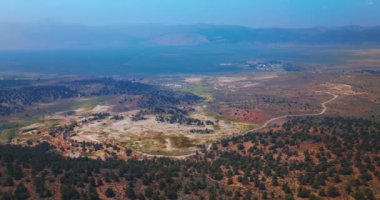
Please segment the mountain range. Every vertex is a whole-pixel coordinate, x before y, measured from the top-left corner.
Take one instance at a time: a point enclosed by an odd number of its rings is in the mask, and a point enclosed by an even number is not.
[[[380,26],[372,27],[351,26],[339,27],[289,28],[254,28],[238,26],[198,24],[199,25],[180,25],[172,26],[152,24],[140,25],[116,26],[89,26],[52,23],[16,24],[14,23],[0,23],[0,50],[35,50],[68,49],[105,48],[120,48],[142,46],[179,46],[242,43],[242,44],[265,45],[281,44],[308,45],[376,45],[380,44]]]

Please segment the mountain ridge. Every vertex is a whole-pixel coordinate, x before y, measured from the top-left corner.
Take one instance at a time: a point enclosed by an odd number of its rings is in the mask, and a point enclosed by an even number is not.
[[[52,23],[16,24],[12,23],[0,23],[0,50],[39,50],[62,49],[101,48],[119,48],[141,46],[179,46],[232,43],[263,44],[307,44],[311,45],[332,44],[344,44],[369,45],[380,44],[380,26],[369,27],[359,26],[327,27],[297,28],[254,28],[241,26],[227,25],[211,25],[205,24],[183,25],[167,26],[169,25],[137,25],[115,26],[90,26]]]

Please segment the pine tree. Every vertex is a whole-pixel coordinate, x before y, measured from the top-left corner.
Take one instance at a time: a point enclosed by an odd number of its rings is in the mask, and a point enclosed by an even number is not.
[[[115,193],[114,192],[111,188],[107,188],[105,192],[106,197],[111,198],[115,197]]]
[[[26,187],[25,187],[23,183],[20,183],[17,187],[14,193],[14,198],[17,200],[24,200],[29,198],[30,196],[29,192]]]

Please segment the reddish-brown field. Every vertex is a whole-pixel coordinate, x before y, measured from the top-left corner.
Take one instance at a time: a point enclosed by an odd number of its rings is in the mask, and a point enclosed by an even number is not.
[[[221,103],[218,107],[217,110],[218,114],[227,118],[235,121],[250,122],[261,123],[269,119],[270,117],[264,112],[258,109],[243,109],[230,106],[226,104]]]

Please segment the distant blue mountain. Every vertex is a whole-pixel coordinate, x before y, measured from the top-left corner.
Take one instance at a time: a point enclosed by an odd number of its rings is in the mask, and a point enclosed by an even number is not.
[[[367,27],[353,26],[330,28],[311,28],[297,29],[275,28],[253,28],[237,26],[195,25],[166,26],[153,24],[141,25],[119,26],[91,26],[71,25],[54,23],[18,24],[8,24],[4,23],[0,25],[0,50],[37,50],[60,49],[110,48],[119,48],[141,46],[181,46],[215,44],[243,43],[252,44],[286,44],[327,45],[331,44],[338,45],[376,45],[380,44],[380,26],[376,27]]]

